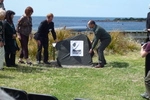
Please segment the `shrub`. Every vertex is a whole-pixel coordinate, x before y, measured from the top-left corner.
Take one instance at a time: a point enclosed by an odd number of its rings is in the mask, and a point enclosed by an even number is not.
[[[128,53],[128,52],[138,50],[140,46],[139,45],[134,39],[128,36],[126,36],[121,32],[117,31],[114,31],[110,32],[110,34],[112,39],[111,42],[107,48],[106,47],[106,52],[104,53],[109,54],[115,54],[113,53],[117,54],[121,54],[122,55]],[[92,40],[94,36],[94,34],[89,34],[88,36],[91,41],[92,41]],[[98,43],[97,47],[99,45]]]
[[[30,59],[35,60],[36,58],[37,49],[37,45],[36,40],[32,39],[31,40],[30,38],[28,47],[29,49],[29,53]],[[68,30],[56,30],[57,37],[58,41],[60,41],[70,37],[74,35],[70,33],[72,32]],[[49,59],[52,59],[53,57],[53,49],[54,51],[52,44],[53,43],[55,42],[53,39],[51,32],[49,35]],[[20,48],[20,43],[18,39],[17,38],[17,42]],[[17,56],[19,56],[19,52],[17,52]]]
[[[110,33],[112,40],[110,44],[106,49],[106,51],[110,53],[114,53],[121,54],[122,55],[127,53],[131,51],[131,52],[139,49],[140,46],[139,45],[134,39],[130,37],[125,35],[121,32],[117,31],[113,32],[110,32]]]
[[[136,42],[130,37],[125,36],[124,34],[118,31],[113,31],[115,32],[110,32],[110,34],[112,38],[112,40],[110,44],[106,49],[106,52],[104,53],[109,54],[114,54],[114,53],[123,55],[124,54],[125,54],[131,51],[138,50],[140,46],[139,46],[137,42]],[[71,34],[73,33],[69,30],[56,30],[57,37],[58,41],[60,41],[73,36],[77,34]],[[31,40],[29,40],[29,53],[30,59],[35,60],[36,56],[37,48],[37,44],[35,40],[33,39]],[[49,34],[49,39],[50,37],[49,44],[49,58],[52,59],[53,57],[53,52],[52,52],[53,50],[52,43],[54,43],[54,41],[52,37],[52,34]],[[94,34],[86,34],[91,41],[92,41],[92,40],[94,36]],[[20,46],[20,43],[18,41],[17,39],[17,41]],[[18,53],[17,54],[18,56]]]

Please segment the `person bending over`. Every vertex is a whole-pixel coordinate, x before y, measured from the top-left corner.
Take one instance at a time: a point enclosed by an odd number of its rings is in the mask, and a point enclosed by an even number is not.
[[[44,48],[43,57],[43,62],[46,64],[50,64],[50,62],[48,62],[48,48],[49,40],[48,35],[51,31],[54,40],[56,41],[54,42],[58,42],[56,40],[56,33],[54,29],[54,22],[52,22],[53,18],[54,17],[52,13],[51,13],[47,15],[47,19],[41,22],[38,28],[38,31],[36,32],[34,37],[37,42],[37,48],[38,48],[36,56],[37,62],[39,65],[41,62],[41,57],[42,47]]]
[[[95,36],[94,37],[92,43],[92,47],[89,51],[90,54],[91,52],[92,54],[93,50],[97,44],[100,39],[100,44],[97,50],[99,58],[98,56],[98,60],[99,60],[97,67],[96,65],[95,68],[100,68],[105,67],[103,66],[107,63],[106,62],[104,55],[104,52],[105,48],[109,45],[111,41],[111,37],[108,32],[105,32],[107,31],[103,28],[99,26],[94,22],[96,21],[90,20],[88,23],[88,27],[93,30]]]

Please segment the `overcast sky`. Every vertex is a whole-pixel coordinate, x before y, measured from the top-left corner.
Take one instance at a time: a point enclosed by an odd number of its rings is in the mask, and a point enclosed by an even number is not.
[[[149,7],[150,1],[150,0],[4,0],[4,3],[6,10],[11,10],[15,11],[16,15],[20,15],[24,14],[24,9],[28,6],[32,6],[34,10],[33,16],[44,16],[51,12],[52,13],[56,16],[81,17],[139,17],[146,17],[148,12],[150,11]]]

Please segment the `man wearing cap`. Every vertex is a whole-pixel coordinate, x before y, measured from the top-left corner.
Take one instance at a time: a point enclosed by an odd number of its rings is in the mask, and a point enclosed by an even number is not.
[[[103,28],[99,26],[94,22],[96,21],[90,20],[88,23],[88,27],[93,30],[95,36],[94,37],[92,43],[92,47],[89,52],[90,53],[92,53],[94,48],[95,48],[98,43],[99,39],[100,40],[100,44],[97,50],[99,58],[98,56],[98,60],[99,60],[97,67],[96,65],[95,68],[100,68],[105,67],[103,66],[107,63],[106,62],[104,55],[104,52],[103,52],[108,45],[109,45],[111,41],[111,37],[108,32],[105,32],[107,31]]]

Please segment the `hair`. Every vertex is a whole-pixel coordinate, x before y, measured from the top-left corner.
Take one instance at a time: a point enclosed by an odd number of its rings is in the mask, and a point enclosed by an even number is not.
[[[6,92],[1,89],[0,90],[0,100],[15,100],[13,97],[9,96]]]
[[[5,0],[0,0],[0,3],[3,3],[4,1]]]
[[[15,12],[10,10],[8,10],[7,12],[6,10],[6,14],[5,18],[8,22],[12,24],[13,22],[13,18],[12,20],[11,15],[15,15]]]
[[[91,20],[90,19],[89,24],[94,24],[95,25],[96,24],[95,21]]]
[[[32,12],[33,14],[33,8],[29,6],[25,9],[25,13],[28,17]]]
[[[6,11],[1,8],[0,9],[0,20],[4,20],[5,19]]]
[[[54,16],[52,13],[49,13],[48,15],[47,13],[47,18],[51,17],[55,17]]]

